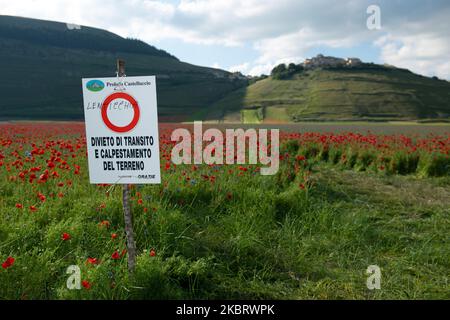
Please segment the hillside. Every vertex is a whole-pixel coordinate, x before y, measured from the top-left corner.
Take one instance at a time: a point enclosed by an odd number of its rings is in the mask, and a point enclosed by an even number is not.
[[[81,88],[81,78],[86,77],[115,76],[115,60],[120,57],[126,60],[126,71],[129,76],[156,75],[160,120],[188,120],[193,113],[203,113],[206,108],[229,93],[247,84],[246,80],[235,78],[232,74],[222,70],[195,66],[180,61],[172,55],[138,40],[126,39],[104,30],[82,26],[75,26],[62,23],[7,16],[0,16],[0,69],[2,73],[2,98],[0,102],[0,119],[83,119]]]
[[[373,121],[392,120],[449,119],[450,115],[450,82],[426,77],[415,74],[407,70],[371,64],[364,64],[358,67],[348,68],[343,67],[307,69],[297,73],[288,79],[277,80],[272,77],[259,81],[245,88],[239,89],[215,104],[213,110],[209,115],[210,119],[219,118],[227,121],[262,122],[287,122],[339,120],[369,120]]]

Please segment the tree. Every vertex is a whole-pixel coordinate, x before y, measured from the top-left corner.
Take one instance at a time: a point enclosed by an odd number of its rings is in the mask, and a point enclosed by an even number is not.
[[[282,80],[291,78],[294,74],[300,73],[304,69],[302,65],[297,65],[293,63],[290,63],[287,68],[285,64],[281,64],[272,69],[271,74],[271,75],[273,79]]]
[[[283,73],[286,71],[286,65],[284,64],[279,64],[279,65],[273,68],[271,72],[271,74],[272,76]]]

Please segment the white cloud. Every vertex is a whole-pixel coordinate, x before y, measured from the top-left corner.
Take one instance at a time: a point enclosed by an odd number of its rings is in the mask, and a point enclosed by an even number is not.
[[[331,35],[323,35],[322,37],[318,37],[315,30],[308,28],[303,28],[295,32],[272,38],[264,39],[255,43],[254,47],[260,54],[259,58],[254,62],[252,67],[249,72],[252,75],[258,75],[262,73],[269,74],[272,68],[281,63],[301,63],[306,57],[307,51],[315,47],[321,46],[330,47],[350,47],[354,42],[351,37],[346,36],[339,40],[337,40]]]
[[[121,35],[139,38],[152,44],[164,39],[171,39],[183,42],[202,45],[237,46],[253,47],[260,56],[252,62],[245,57],[230,69],[252,74],[268,73],[273,66],[281,62],[297,62],[305,58],[309,50],[319,47],[348,48],[361,44],[374,43],[375,50],[379,50],[383,62],[408,68],[421,73],[450,77],[448,65],[450,60],[449,32],[450,28],[450,2],[443,0],[434,0],[426,2],[419,0],[401,1],[380,0],[376,3],[381,7],[382,31],[371,31],[366,28],[367,8],[374,1],[366,0],[317,0],[313,1],[297,0],[182,0],[178,3],[166,2],[159,0],[104,0],[100,1],[92,0],[24,0],[20,1],[0,0],[0,14],[9,14],[61,21],[104,28]]]
[[[396,66],[410,69],[414,72],[430,76],[437,76],[441,78],[450,78],[450,33],[447,31],[450,30],[450,8],[443,8],[430,15],[425,15],[419,20],[404,22],[391,27],[388,34],[377,39],[374,43],[381,51],[381,57],[382,61]]]
[[[236,71],[243,73],[243,74],[247,74],[249,70],[250,63],[248,62],[246,62],[241,64],[232,66],[229,69],[228,67],[228,71],[233,72],[238,72]]]
[[[450,78],[450,44],[448,39],[437,38],[429,35],[419,34],[420,35],[402,36],[395,36],[391,35],[379,39],[376,43],[381,49],[381,57],[383,61],[396,66],[406,68],[418,73],[433,76],[435,75],[442,78]]]

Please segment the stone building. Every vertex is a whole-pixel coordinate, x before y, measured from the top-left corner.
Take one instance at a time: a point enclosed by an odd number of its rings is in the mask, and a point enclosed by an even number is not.
[[[317,56],[310,59],[306,59],[303,64],[303,65],[305,69],[309,69],[321,67],[332,67],[349,66],[351,67],[360,65],[363,62],[358,58],[349,58],[345,59],[328,56],[325,56],[321,54],[317,55]]]

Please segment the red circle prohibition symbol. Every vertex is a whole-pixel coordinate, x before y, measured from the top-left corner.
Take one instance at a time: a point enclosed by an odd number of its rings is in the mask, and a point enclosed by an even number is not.
[[[137,124],[139,120],[140,116],[140,110],[137,101],[131,96],[123,92],[119,92],[112,94],[105,99],[102,105],[101,113],[103,121],[110,130],[121,133],[127,132],[133,129]],[[126,100],[133,106],[134,114],[132,121],[128,125],[124,126],[117,126],[112,123],[109,119],[107,113],[107,109],[110,103],[117,99],[122,99]]]

